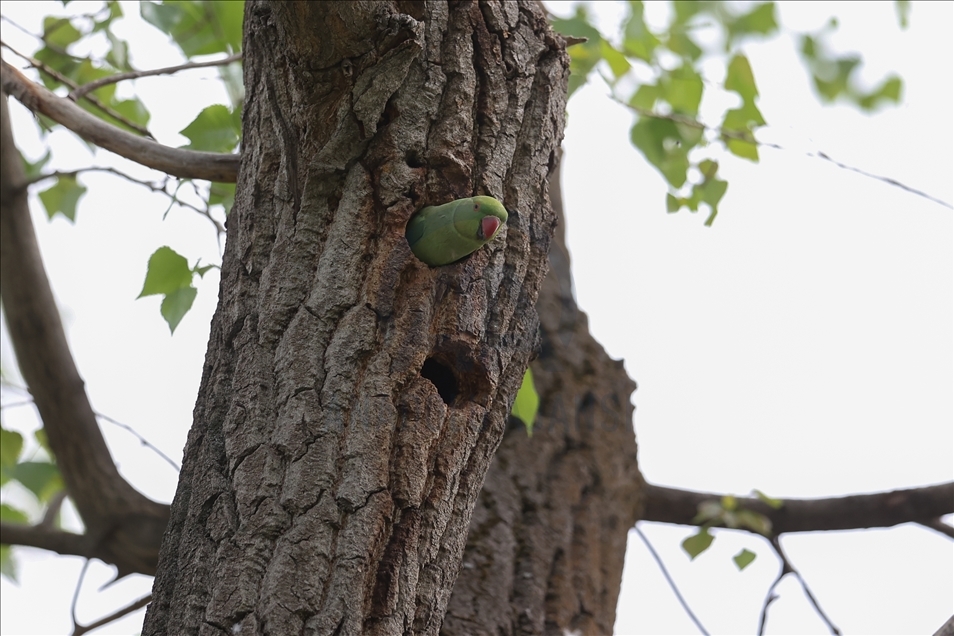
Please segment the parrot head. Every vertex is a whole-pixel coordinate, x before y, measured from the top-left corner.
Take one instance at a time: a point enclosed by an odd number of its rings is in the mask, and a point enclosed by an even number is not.
[[[476,196],[469,198],[456,200],[442,205],[426,207],[411,218],[406,229],[406,237],[413,253],[422,261],[432,266],[441,266],[460,260],[495,238],[508,219],[508,214],[502,203],[490,196]]]

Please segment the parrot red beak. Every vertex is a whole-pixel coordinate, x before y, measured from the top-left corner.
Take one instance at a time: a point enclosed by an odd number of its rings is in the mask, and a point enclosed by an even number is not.
[[[481,221],[481,238],[486,239],[494,235],[495,232],[499,229],[501,222],[499,218],[494,216],[486,216]]]

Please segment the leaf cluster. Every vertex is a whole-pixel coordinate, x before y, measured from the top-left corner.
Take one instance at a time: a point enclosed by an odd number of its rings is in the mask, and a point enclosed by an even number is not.
[[[765,515],[740,506],[737,496],[727,495],[718,500],[708,500],[699,504],[698,513],[692,522],[699,525],[698,531],[684,540],[681,545],[683,549],[693,560],[710,547],[715,538],[709,530],[716,526],[734,529],[744,529],[768,537],[772,536],[772,523]],[[755,560],[756,554],[744,548],[732,559],[740,571],[744,569]],[[761,501],[776,510],[782,506],[782,501],[768,496],[757,489],[752,492]]]
[[[571,67],[569,90],[571,95],[586,83],[594,72],[610,87],[614,98],[634,111],[635,120],[630,132],[630,141],[667,182],[666,208],[671,214],[685,208],[696,213],[703,204],[710,210],[705,225],[713,224],[729,184],[719,177],[716,145],[720,145],[732,155],[758,163],[759,155],[755,131],[767,123],[757,104],[759,93],[752,67],[743,50],[746,41],[778,35],[777,7],[773,1],[741,6],[712,1],[670,3],[668,21],[663,28],[653,28],[646,20],[644,3],[631,0],[617,39],[601,33],[586,5],[577,5],[573,17],[553,19],[554,28],[568,38]],[[859,56],[835,56],[822,44],[825,33],[801,36],[801,55],[821,100],[828,102],[842,98],[867,111],[882,103],[900,101],[901,80],[893,75],[875,90],[866,92],[858,87],[852,76],[860,63]],[[702,67],[724,67],[720,90],[735,94],[740,105],[725,109],[717,126],[708,126],[698,121],[703,98],[715,85],[703,76]]]
[[[52,460],[52,452],[47,444],[45,432],[41,430],[36,431],[34,435],[37,447],[33,452],[25,453],[25,441],[21,433],[0,427],[0,488],[12,483],[19,484],[26,491],[32,494],[36,504],[41,510],[50,506],[53,502],[64,490],[64,482],[56,465]],[[28,512],[6,501],[0,504],[0,521],[18,524],[27,524],[35,521]],[[0,574],[15,582],[17,581],[17,564],[13,557],[11,545],[0,545]],[[58,526],[59,520],[57,514],[51,521]]]

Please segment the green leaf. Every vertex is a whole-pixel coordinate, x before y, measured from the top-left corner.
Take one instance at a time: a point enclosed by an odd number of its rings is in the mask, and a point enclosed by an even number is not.
[[[529,437],[532,433],[533,426],[539,406],[539,397],[535,389],[531,370],[528,368],[524,375],[520,389],[519,389],[514,402],[511,414],[523,421]]]
[[[18,583],[17,564],[13,557],[11,545],[4,544],[0,546],[0,574],[9,580],[14,583]]]
[[[666,198],[666,204],[667,212],[672,213],[677,212],[682,206],[681,200],[670,193],[667,193]]]
[[[37,177],[43,173],[43,169],[51,157],[51,150],[47,148],[46,153],[39,159],[35,162],[31,163],[21,153],[21,157],[25,173],[27,179],[32,179]]]
[[[77,203],[82,195],[86,192],[86,188],[78,183],[75,176],[59,176],[54,185],[38,195],[47,213],[48,218],[52,219],[57,214],[61,214],[71,221],[75,221]]]
[[[197,274],[201,277],[210,270],[219,267],[212,264],[204,266],[200,266],[198,262],[193,269],[193,272]]]
[[[701,528],[698,532],[685,539],[681,544],[684,551],[689,555],[692,561],[700,554],[709,548],[714,538],[709,532],[708,528]]]
[[[652,111],[655,105],[657,100],[660,96],[660,89],[655,84],[642,84],[635,92],[630,99],[629,102],[633,107],[647,111]]]
[[[707,500],[702,502],[698,506],[698,510],[697,515],[693,518],[692,523],[697,524],[709,522],[714,520],[721,519],[724,512],[721,502],[713,500]]]
[[[137,298],[158,294],[172,294],[183,288],[192,287],[193,273],[189,267],[186,259],[167,246],[163,246],[156,250],[150,258],[148,262],[146,275],[142,291]]]
[[[43,42],[65,51],[69,45],[83,37],[82,33],[74,27],[68,18],[59,18],[52,16],[48,16],[44,19],[43,26]]]
[[[57,50],[54,50],[48,47],[43,47],[34,54],[34,58],[38,60],[67,77],[73,79],[77,69],[81,66],[81,61]],[[46,88],[53,90],[63,85],[60,81],[46,73],[41,73],[40,78]]]
[[[762,535],[767,536],[771,535],[772,526],[771,522],[766,516],[754,511],[746,509],[742,509],[737,512],[737,522],[736,527],[742,527],[747,528]]]
[[[32,461],[16,464],[9,472],[10,478],[19,482],[34,494],[40,502],[46,502],[53,495],[63,489],[63,481],[57,468],[53,463]]]
[[[909,24],[909,17],[911,5],[910,0],[896,0],[895,4],[899,25],[902,29],[906,29]]]
[[[704,88],[702,78],[691,65],[685,64],[660,78],[661,97],[669,103],[675,112],[696,116]]]
[[[590,24],[589,17],[583,5],[578,5],[574,17],[566,19],[558,18],[551,22],[552,28],[562,35],[580,38],[587,38],[585,42],[568,48],[571,62],[570,66],[571,74],[568,84],[568,96],[572,96],[575,91],[586,83],[589,74],[602,58],[602,44],[603,39],[599,31]]]
[[[126,71],[132,70],[129,61],[129,47],[128,42],[119,38],[108,29],[106,29],[105,34],[110,44],[110,48],[106,56],[106,59],[114,68]]]
[[[740,571],[744,570],[749,565],[756,559],[756,554],[746,549],[742,549],[738,554],[733,557],[733,560]]]
[[[737,156],[757,162],[759,160],[758,147],[753,129],[766,124],[760,112],[752,103],[741,108],[727,110],[720,130],[722,130],[721,139],[731,153]]]
[[[244,3],[186,0],[167,0],[161,4],[154,2],[142,2],[140,6],[141,15],[148,22],[170,36],[187,58],[216,53],[232,53],[241,49],[243,7]]]
[[[208,202],[208,206],[211,207],[219,205],[223,207],[226,215],[230,213],[231,209],[234,204],[235,192],[235,184],[220,183],[212,182],[210,188]]]
[[[715,209],[727,190],[728,184],[726,181],[714,178],[709,178],[703,184],[697,185],[693,188],[699,193],[700,200],[708,204],[710,208]]]
[[[674,11],[674,22],[672,26],[685,25],[698,13],[706,9],[706,3],[702,2],[673,2],[672,7]],[[676,31],[677,29],[670,27],[670,31]]]
[[[216,104],[206,108],[185,128],[179,132],[189,139],[191,143],[182,147],[193,150],[215,152],[230,152],[234,150],[238,142],[241,130],[236,128],[235,119],[230,108],[220,104]]]
[[[858,105],[863,109],[869,111],[874,109],[883,101],[899,103],[901,98],[902,80],[896,76],[891,76],[877,89],[865,95],[862,95],[857,101]]]
[[[775,16],[775,6],[773,2],[769,2],[757,6],[751,11],[727,23],[729,49],[734,40],[747,35],[768,35],[777,31],[778,25]]]
[[[731,60],[727,68],[726,76],[724,87],[728,90],[737,92],[742,98],[743,102],[749,102],[759,95],[756,85],[753,73],[748,59],[743,55],[737,54]]]
[[[142,102],[136,96],[128,99],[114,101],[109,105],[121,115],[131,122],[143,127],[147,125],[150,119],[150,113]],[[116,123],[125,127],[122,121]]]
[[[0,428],[0,474],[6,477],[7,472],[15,466],[20,456],[23,446],[23,438],[21,434],[15,431]]]
[[[42,429],[37,429],[34,433],[34,437],[37,442],[40,446],[47,454],[51,458],[55,457],[49,444],[45,430],[41,428]]]
[[[26,513],[3,502],[0,506],[0,521],[19,524],[25,524],[29,523],[29,518]]]
[[[623,26],[623,49],[625,53],[650,63],[652,62],[655,50],[659,44],[658,38],[648,29],[644,19],[644,6],[642,2],[635,0],[629,1],[630,13]]]
[[[783,507],[784,503],[782,499],[774,498],[770,497],[763,492],[757,489],[753,489],[752,493],[761,501],[774,509],[780,509]]]
[[[684,58],[693,61],[698,60],[704,52],[686,32],[675,32],[670,34],[667,45],[670,50]]]
[[[17,564],[13,557],[11,545],[0,545],[0,573],[8,579],[15,583],[18,582],[17,575]],[[0,521],[13,524],[25,524],[29,523],[28,515],[24,512],[9,505],[9,504],[0,504]]]
[[[686,132],[670,120],[641,116],[631,130],[631,141],[660,172],[673,187],[680,188],[687,180],[686,174],[689,168],[688,153],[695,144],[682,133]]]
[[[197,293],[196,289],[190,286],[179,289],[166,295],[161,304],[161,314],[168,324],[170,329],[170,333],[173,333],[183,317],[191,308]]]
[[[609,66],[616,80],[618,80],[627,74],[631,70],[631,65],[627,60],[625,56],[616,49],[608,42],[605,39],[600,42],[602,56]]]

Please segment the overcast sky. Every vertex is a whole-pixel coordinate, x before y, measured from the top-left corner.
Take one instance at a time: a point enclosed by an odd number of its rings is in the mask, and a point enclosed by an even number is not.
[[[571,98],[565,143],[564,192],[577,301],[589,315],[591,331],[640,385],[633,397],[640,464],[647,479],[660,485],[745,494],[755,488],[779,497],[818,497],[926,485],[954,479],[954,266],[952,210],[806,154],[822,152],[857,169],[890,177],[951,203],[954,198],[952,3],[913,3],[908,30],[899,30],[892,3],[784,3],[779,15],[786,32],[771,43],[745,44],[761,92],[760,107],[769,125],[760,135],[785,150],[762,149],[758,166],[714,152],[730,185],[713,228],[704,228],[705,213],[666,215],[664,181],[628,144],[632,115],[608,100],[598,80]],[[172,338],[158,312],[159,298],[137,300],[149,254],[167,244],[191,261],[218,262],[220,251],[208,220],[176,208],[163,220],[167,202],[110,175],[83,175],[88,190],[74,226],[60,217],[49,222],[34,199],[33,214],[46,264],[94,409],[131,426],[178,462],[188,432],[219,283],[213,270],[200,283],[197,301]],[[954,611],[954,552],[951,541],[921,527],[787,536],[782,543],[832,620],[846,633],[933,633]],[[767,545],[754,537],[719,531],[713,547],[692,563],[678,547],[690,528],[642,525],[702,623],[713,633],[755,633],[762,600],[779,567]],[[905,81],[903,104],[867,116],[845,105],[820,107],[795,52],[795,33],[820,29],[831,13],[841,17],[833,48],[864,55],[863,80],[871,87],[892,71]],[[0,580],[0,630],[5,634],[65,633],[70,628],[69,603],[83,560],[18,548],[21,584]],[[616,633],[696,633],[641,543],[631,533]],[[226,99],[211,70],[136,81],[135,90],[152,108],[151,128],[162,143],[186,144],[178,134],[204,105]],[[172,468],[125,431],[104,422],[104,432],[123,473],[136,487],[157,500],[171,502],[178,476]],[[88,623],[150,591],[151,578],[134,576],[100,592],[113,570],[97,562],[90,568],[77,611],[81,622]],[[769,611],[768,633],[825,633],[825,627],[790,579]],[[161,33],[138,24],[138,7],[123,3],[128,19],[116,31],[133,42],[133,64],[151,69],[180,61]],[[50,134],[57,169],[114,163],[144,177],[150,174],[101,151],[95,156],[69,132]],[[2,14],[39,33],[41,16],[60,10],[60,2],[4,3]],[[28,114],[18,104],[11,107],[17,143],[29,159],[44,151]],[[3,409],[4,426],[31,432],[39,426],[30,406]],[[730,560],[743,546],[759,554],[754,564],[740,574]],[[3,23],[3,41],[32,52],[31,39]],[[127,635],[139,631],[141,612],[101,632]],[[714,95],[701,117],[716,124],[727,98]],[[9,374],[13,353],[3,336],[3,369]],[[722,79],[715,66],[705,68],[713,91]],[[602,3],[607,25],[619,19],[610,3]],[[3,391],[3,404],[23,401],[15,391]],[[653,21],[665,7],[650,4],[647,15]],[[566,14],[569,6],[548,2],[555,13]],[[3,496],[22,501],[9,487]]]

